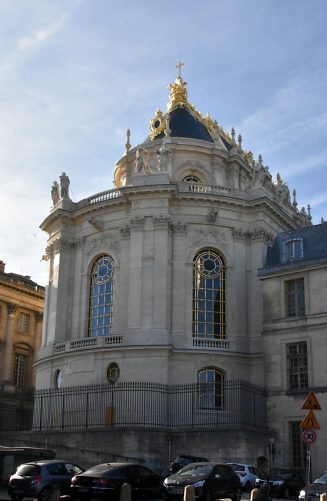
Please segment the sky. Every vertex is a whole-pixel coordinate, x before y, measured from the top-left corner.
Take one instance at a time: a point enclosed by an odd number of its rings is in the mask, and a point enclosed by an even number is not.
[[[189,101],[203,114],[209,113],[227,132],[233,127],[243,138],[242,148],[262,157],[274,178],[278,172],[292,191],[296,189],[299,208],[311,206],[312,222],[318,224],[327,215],[327,0],[166,0],[162,2],[143,0],[0,0],[0,206],[1,220],[0,259],[6,263],[5,271],[29,276],[43,286],[47,281],[47,266],[41,259],[47,244],[47,235],[38,228],[51,209],[51,185],[64,171],[70,177],[70,197],[76,201],[113,187],[113,174],[116,162],[123,156],[127,129],[131,129],[131,142],[134,147],[147,137],[149,121],[158,108],[166,110],[169,92],[167,88],[177,77],[176,63],[183,61],[182,78],[187,81]]]

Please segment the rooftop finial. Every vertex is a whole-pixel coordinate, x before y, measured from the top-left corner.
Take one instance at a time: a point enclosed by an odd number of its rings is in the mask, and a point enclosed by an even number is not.
[[[178,78],[182,79],[181,78],[181,69],[184,64],[184,62],[183,64],[180,60],[176,66],[177,69],[178,67]]]
[[[125,152],[127,155],[131,147],[130,138],[131,132],[130,134],[130,129],[127,129],[126,133],[127,139],[125,146]]]

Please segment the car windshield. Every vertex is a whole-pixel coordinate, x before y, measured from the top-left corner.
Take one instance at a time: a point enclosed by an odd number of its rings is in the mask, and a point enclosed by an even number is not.
[[[323,474],[314,481],[314,483],[327,484],[327,472],[324,472]]]
[[[179,471],[177,475],[188,476],[195,476],[193,477],[201,476],[205,476],[210,474],[212,470],[212,465],[208,464],[191,464],[187,466],[186,466]]]

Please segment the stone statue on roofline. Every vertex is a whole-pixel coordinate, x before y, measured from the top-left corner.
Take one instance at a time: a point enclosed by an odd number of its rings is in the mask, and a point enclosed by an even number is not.
[[[145,149],[141,146],[138,146],[136,153],[135,170],[136,173],[141,174],[147,174],[151,173],[151,170],[148,163],[148,154]]]
[[[69,199],[69,188],[70,182],[69,178],[64,171],[60,177],[60,194],[61,198],[65,199]]]
[[[168,171],[170,164],[171,156],[171,152],[164,141],[163,140],[163,144],[157,152],[158,160],[158,168],[159,172],[164,172]]]
[[[59,186],[57,182],[58,181],[54,181],[51,190],[51,194],[53,205],[54,206],[58,203],[60,198],[59,191]]]

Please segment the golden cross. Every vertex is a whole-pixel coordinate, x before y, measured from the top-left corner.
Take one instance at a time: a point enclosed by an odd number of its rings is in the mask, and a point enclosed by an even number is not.
[[[178,67],[178,77],[181,78],[181,67],[185,64],[180,61],[179,62],[176,66],[177,69]]]

